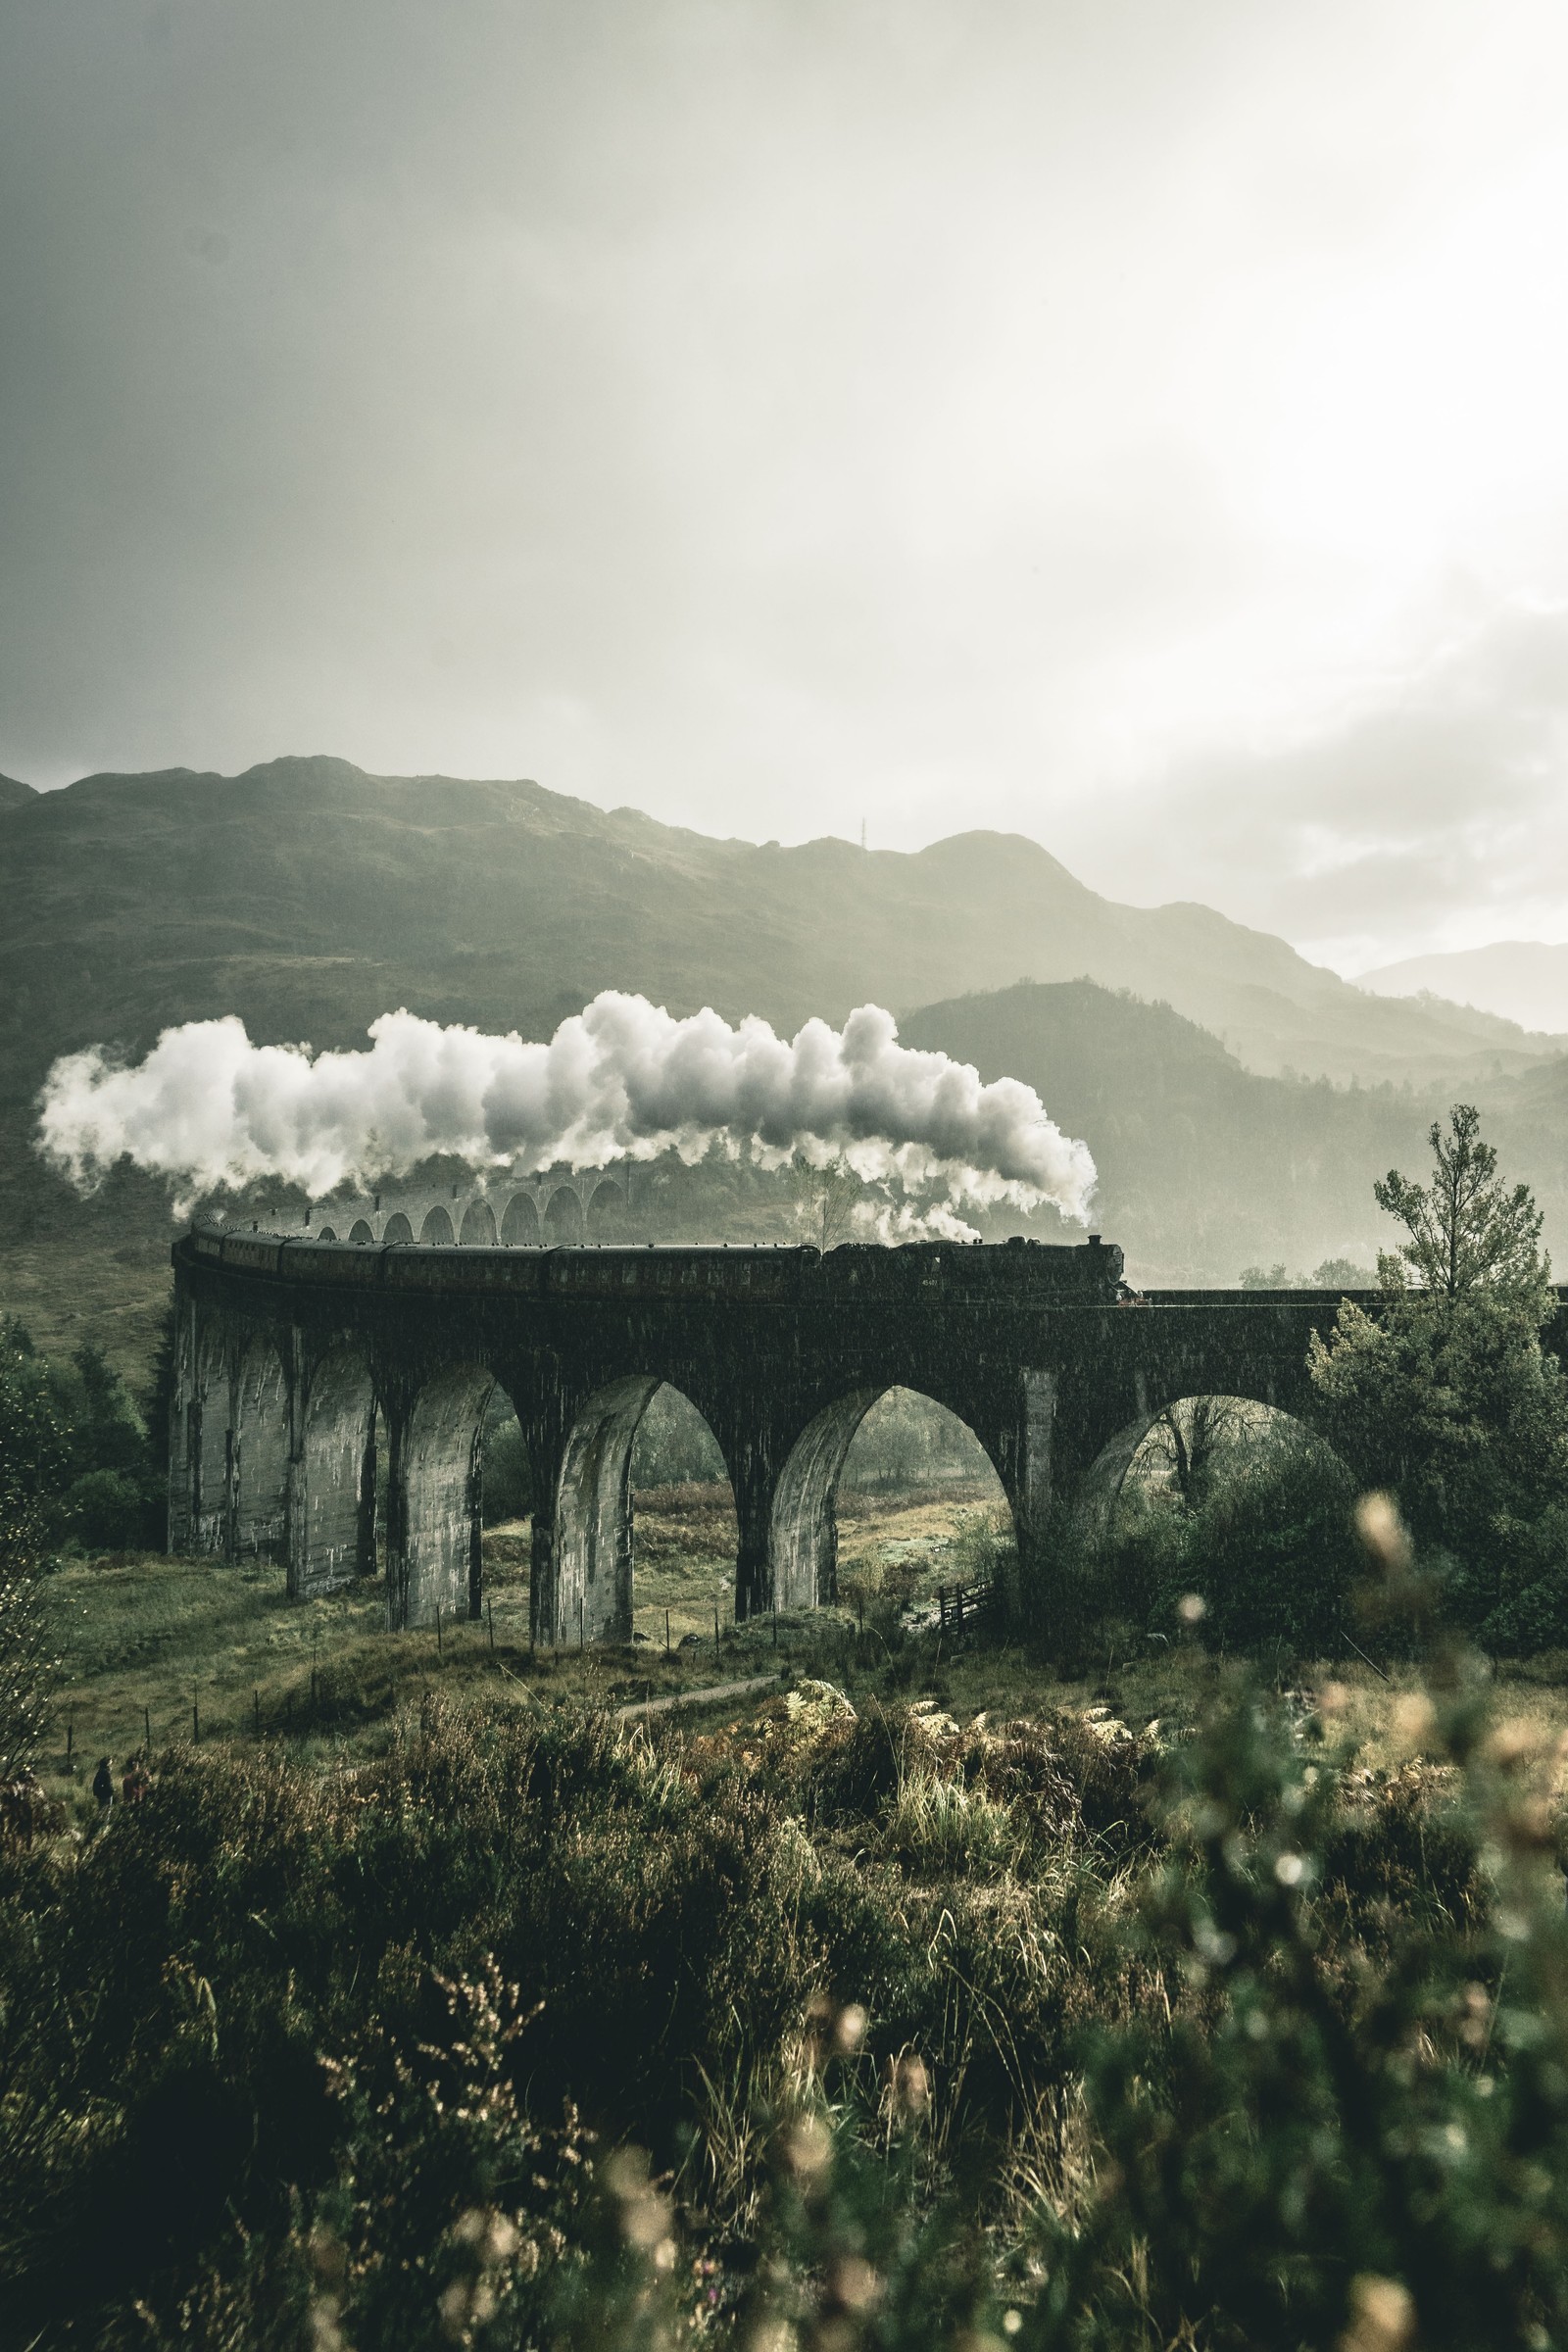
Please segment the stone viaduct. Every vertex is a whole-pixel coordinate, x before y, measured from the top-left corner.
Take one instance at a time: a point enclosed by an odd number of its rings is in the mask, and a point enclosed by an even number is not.
[[[548,1246],[579,1245],[612,1231],[631,1210],[636,1174],[630,1165],[584,1173],[566,1171],[508,1180],[494,1189],[473,1179],[415,1187],[390,1185],[358,1197],[338,1195],[317,1206],[310,1229],[318,1240],[387,1244]]]
[[[1333,1321],[1337,1292],[1126,1292],[1120,1249],[1102,1244],[841,1246],[825,1255],[800,1247],[411,1247],[196,1228],[174,1244],[177,1338],[171,1451],[171,1548],[282,1559],[293,1596],[315,1595],[386,1564],[388,1622],[395,1630],[480,1611],[480,1451],[487,1405],[497,1383],[518,1414],[533,1476],[533,1632],[541,1642],[626,1642],[631,1636],[633,1539],[630,1477],[635,1427],[658,1387],[669,1382],[705,1415],[728,1464],[739,1525],[736,1614],[810,1607],[836,1598],[835,1486],[855,1431],[876,1397],[895,1385],[929,1396],[970,1426],[995,1466],[1014,1516],[1024,1576],[1043,1570],[1049,1504],[1095,1475],[1115,1478],[1161,1407],[1189,1395],[1233,1394],[1292,1411],[1304,1401],[1308,1333]]]

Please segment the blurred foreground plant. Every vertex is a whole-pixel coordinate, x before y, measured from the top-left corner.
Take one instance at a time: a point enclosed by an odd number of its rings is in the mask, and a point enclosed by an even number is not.
[[[1558,1759],[1523,1722],[1493,1720],[1479,1666],[1439,1637],[1426,1680],[1393,1710],[1402,1760],[1375,1775],[1351,1752],[1342,1687],[1281,1692],[1195,1658],[1196,1719],[1137,1735],[1100,1709],[1000,1725],[849,1702],[825,1687],[743,1727],[669,1742],[431,1701],[376,1766],[314,1778],[268,1756],[169,1755],[148,1797],[80,1847],[0,1859],[0,2344],[275,2346],[306,2352],[737,2347],[739,2352],[1155,2352],[1171,2346],[1338,2352],[1544,2346],[1568,2338],[1568,1950],[1556,1839]],[[1377,1568],[1365,1604],[1430,1641],[1435,1605],[1391,1504],[1359,1514]]]

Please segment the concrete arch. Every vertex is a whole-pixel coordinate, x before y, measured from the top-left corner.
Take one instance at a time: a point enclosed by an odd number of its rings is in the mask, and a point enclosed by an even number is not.
[[[375,1517],[376,1415],[374,1390],[368,1365],[357,1348],[339,1345],[312,1368],[307,1381],[289,1532],[289,1591],[292,1597],[308,1597],[351,1583],[358,1574],[373,1573],[375,1562]]]
[[[602,1178],[584,1187],[587,1199],[584,1226],[586,1238],[599,1240],[619,1238],[625,1224],[627,1198],[624,1185],[612,1179]]]
[[[937,1408],[969,1435],[993,1476],[1017,1532],[1017,1509],[992,1450],[966,1416],[945,1398],[907,1383],[889,1383],[880,1387],[853,1390],[819,1412],[793,1445],[775,1488],[770,1521],[769,1547],[774,1608],[794,1610],[833,1604],[838,1598],[837,1490],[853,1444],[873,1407],[900,1387]]]
[[[994,1486],[998,1496],[1005,1497],[999,1467],[962,1411],[927,1390],[897,1383],[882,1390],[855,1432],[840,1476],[840,1489],[875,1493],[943,1479]]]
[[[1308,1436],[1316,1436],[1299,1416],[1265,1398],[1239,1393],[1202,1391],[1184,1396],[1162,1397],[1159,1404],[1151,1406],[1145,1390],[1136,1416],[1116,1431],[1095,1456],[1079,1483],[1075,1502],[1078,1516],[1090,1533],[1102,1538],[1109,1533],[1135,1461],[1164,1413],[1177,1414],[1183,1406],[1213,1405],[1235,1408],[1238,1414],[1265,1415],[1269,1422],[1287,1424]]]
[[[375,1237],[369,1223],[364,1217],[355,1221],[349,1233],[349,1241],[353,1244],[365,1244],[373,1243]]]
[[[853,1437],[881,1391],[875,1387],[854,1390],[819,1411],[794,1443],[776,1484],[770,1516],[769,1552],[774,1609],[795,1610],[829,1604],[837,1598],[837,1530],[834,1503],[837,1482]]]
[[[330,1225],[322,1225],[317,1231],[316,1238],[321,1242],[334,1242],[338,1239],[335,1231]]]
[[[389,1566],[389,1617],[394,1626],[412,1629],[435,1625],[438,1608],[444,1621],[478,1616],[481,1604],[481,1448],[485,1410],[495,1384],[492,1373],[476,1363],[457,1363],[438,1371],[422,1386],[406,1420],[399,1455],[400,1533]]]
[[[639,1420],[661,1383],[656,1375],[633,1375],[611,1382],[588,1397],[579,1409],[567,1435],[556,1493],[554,1520],[554,1606],[551,1625],[540,1629],[543,1639],[564,1645],[597,1642],[629,1642],[632,1638],[633,1529],[630,1480],[633,1445]]]
[[[454,1242],[454,1233],[450,1215],[444,1206],[436,1203],[426,1214],[422,1222],[418,1238],[421,1244],[436,1246],[451,1246]]]
[[[464,1246],[495,1246],[498,1241],[494,1213],[488,1201],[477,1198],[469,1203],[463,1216],[459,1237]]]
[[[412,1244],[414,1240],[412,1225],[407,1215],[398,1210],[386,1219],[381,1238],[383,1244]]]
[[[505,1210],[501,1231],[501,1240],[504,1245],[517,1247],[537,1247],[540,1240],[540,1222],[537,1207],[531,1196],[525,1193],[517,1193],[510,1200]]]
[[[581,1246],[585,1239],[584,1220],[580,1196],[574,1186],[559,1186],[550,1196],[541,1220],[541,1237],[545,1247]]]
[[[277,1346],[266,1336],[253,1339],[242,1360],[237,1383],[231,1463],[232,1514],[229,1549],[233,1557],[282,1559],[286,1553],[289,1479],[289,1404],[284,1361]]]

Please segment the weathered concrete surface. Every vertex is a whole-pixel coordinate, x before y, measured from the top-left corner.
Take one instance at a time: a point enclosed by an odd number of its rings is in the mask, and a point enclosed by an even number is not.
[[[707,1418],[730,1470],[739,1526],[736,1614],[815,1605],[836,1595],[835,1486],[853,1434],[874,1399],[894,1384],[931,1396],[971,1427],[995,1465],[1015,1518],[1023,1574],[1043,1574],[1049,1506],[1124,1453],[1165,1404],[1201,1393],[1241,1396],[1293,1411],[1305,1401],[1308,1335],[1333,1323],[1337,1292],[1155,1293],[1131,1302],[1115,1247],[914,1245],[902,1248],[565,1248],[378,1246],[197,1229],[174,1245],[178,1335],[171,1449],[171,1546],[282,1556],[294,1594],[324,1591],[375,1565],[377,1461],[385,1461],[388,1619],[398,1627],[479,1610],[479,1446],[487,1400],[498,1383],[517,1411],[533,1469],[533,1630],[542,1642],[629,1639],[633,1542],[629,1466],[638,1419],[661,1382],[677,1387]]]

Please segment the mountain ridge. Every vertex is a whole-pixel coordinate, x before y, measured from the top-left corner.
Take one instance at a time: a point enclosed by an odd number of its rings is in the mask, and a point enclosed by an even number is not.
[[[1027,836],[970,831],[913,852],[870,851],[828,837],[788,849],[667,826],[632,808],[606,811],[524,779],[376,778],[341,760],[304,756],[226,778],[187,769],[96,778],[14,806],[0,825],[0,1307],[22,1312],[56,1346],[92,1334],[128,1367],[146,1364],[168,1285],[169,1198],[156,1181],[122,1166],[84,1203],[31,1151],[35,1100],[55,1055],[93,1043],[137,1058],[166,1025],[234,1011],[262,1041],[358,1047],[374,1017],[403,1004],[431,1018],[542,1037],[606,986],[640,991],[679,1011],[758,1012],[784,1030],[871,999],[892,1006],[909,1043],[941,1045],[992,1073],[1040,1079],[1048,1108],[1102,1161],[1103,1211],[1146,1278],[1234,1281],[1243,1263],[1365,1250],[1372,1175],[1390,1164],[1420,1166],[1426,1124],[1455,1099],[1477,1101],[1513,1166],[1537,1185],[1555,1234],[1568,1233],[1561,1138],[1568,1133],[1568,1055],[1492,1016],[1364,995],[1273,938],[1190,902],[1144,910],[1100,896]],[[1285,1080],[1288,1064],[1334,1079]]]
[[[1141,909],[1102,897],[1030,837],[973,829],[912,852],[867,851],[830,836],[788,848],[669,826],[628,806],[608,811],[526,779],[375,776],[330,755],[289,755],[230,777],[190,769],[96,774],[13,808],[0,840],[0,865],[13,914],[0,953],[0,1085],[13,1102],[33,1092],[56,1053],[106,1039],[138,1054],[171,1022],[237,1009],[258,1038],[354,1046],[376,1014],[402,1003],[432,1017],[542,1034],[605,986],[637,990],[685,1012],[710,1003],[731,1019],[753,1011],[785,1028],[874,997],[898,1012],[977,990],[1086,977],[1172,1006],[1223,1040],[1249,1069],[1371,1082],[1451,1083],[1534,1067],[1556,1049],[1492,1014],[1367,994],[1303,958],[1287,943],[1191,901]]]
[[[1568,1028],[1568,944],[1502,940],[1475,949],[1429,954],[1392,963],[1361,975],[1359,985],[1377,994],[1403,998],[1429,994],[1516,1020],[1528,1030]]]

